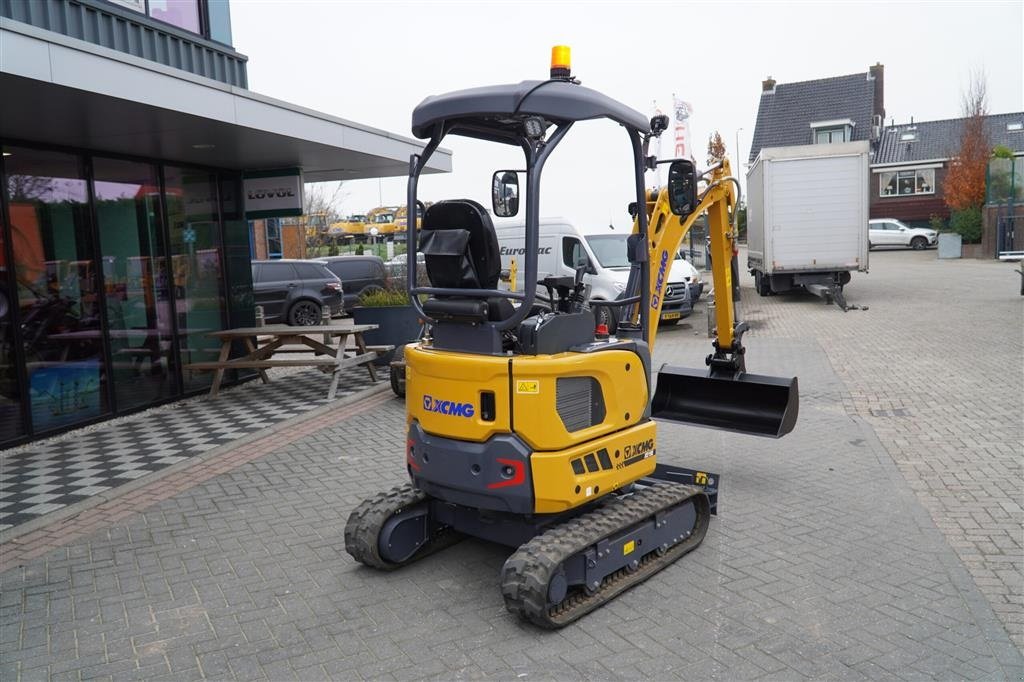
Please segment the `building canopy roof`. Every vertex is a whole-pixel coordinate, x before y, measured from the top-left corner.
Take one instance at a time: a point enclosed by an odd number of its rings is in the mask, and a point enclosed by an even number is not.
[[[421,152],[423,145],[418,141],[300,107],[126,54],[0,17],[0,136],[9,140],[38,141],[105,152],[231,169],[250,170],[302,167],[306,181],[346,180],[407,174],[410,154]],[[440,149],[431,158],[425,172],[451,171],[451,153]]]
[[[887,126],[884,130],[872,165],[899,164],[950,159],[956,155],[966,118],[918,122]],[[1024,154],[1024,112],[989,115],[985,119],[984,128],[991,146],[1001,145],[1010,148],[1017,154]]]
[[[811,124],[816,122],[833,121],[849,119],[854,123],[852,140],[870,140],[875,93],[874,84],[869,72],[800,82],[775,84],[773,88],[762,92],[748,161],[753,162],[763,147],[770,147],[811,144],[813,140]]]

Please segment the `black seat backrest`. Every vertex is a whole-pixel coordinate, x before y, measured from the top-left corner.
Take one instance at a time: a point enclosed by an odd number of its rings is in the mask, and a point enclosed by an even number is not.
[[[467,199],[442,201],[431,205],[423,216],[419,249],[424,253],[426,270],[432,286],[442,288],[496,289],[501,267],[498,242],[491,218],[479,203]]]

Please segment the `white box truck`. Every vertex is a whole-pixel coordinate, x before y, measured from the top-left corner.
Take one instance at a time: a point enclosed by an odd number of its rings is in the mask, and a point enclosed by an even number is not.
[[[765,296],[802,287],[846,309],[842,288],[849,282],[853,271],[866,272],[868,268],[869,174],[869,145],[867,141],[768,148],[762,149],[747,175],[748,210],[747,214],[748,268],[754,277],[757,293]]]

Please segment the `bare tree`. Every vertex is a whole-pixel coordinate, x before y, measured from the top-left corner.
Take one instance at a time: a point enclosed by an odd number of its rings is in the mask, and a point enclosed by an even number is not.
[[[7,179],[9,201],[29,201],[47,198],[54,190],[54,179],[49,177],[14,174],[10,174]]]
[[[307,247],[313,249],[315,253],[332,242],[332,236],[326,233],[331,224],[338,221],[341,217],[341,205],[347,194],[343,188],[345,183],[341,182],[334,183],[323,182],[319,183],[307,183],[304,188],[304,214],[301,220],[302,228],[305,232]]]
[[[348,193],[344,191],[344,182],[331,183],[327,181],[318,183],[307,183],[304,188],[304,212],[305,216],[324,215],[328,219],[327,223],[338,221],[341,216],[341,207]]]

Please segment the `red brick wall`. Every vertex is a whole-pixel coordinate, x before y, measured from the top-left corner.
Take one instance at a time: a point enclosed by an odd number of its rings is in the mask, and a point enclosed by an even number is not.
[[[283,258],[302,259],[306,258],[306,248],[305,229],[300,225],[281,225],[282,239]]]
[[[881,173],[870,172],[869,189],[869,208],[870,218],[892,218],[907,222],[928,222],[932,214],[936,214],[948,222],[949,210],[945,205],[942,198],[942,188],[946,173],[946,167],[935,169],[935,180],[936,190],[935,194],[887,197],[880,196]]]
[[[253,233],[255,257],[256,260],[263,260],[267,259],[266,228],[266,224],[265,220],[259,219],[253,221]]]

